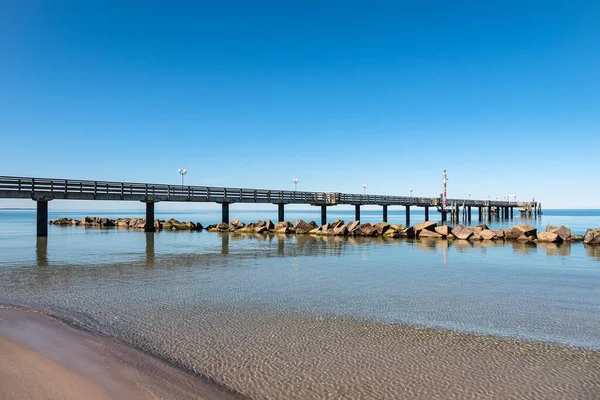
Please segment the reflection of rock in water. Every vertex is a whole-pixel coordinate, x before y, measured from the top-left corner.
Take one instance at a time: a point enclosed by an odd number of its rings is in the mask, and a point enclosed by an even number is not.
[[[48,237],[38,237],[36,243],[36,259],[38,267],[48,267],[47,249],[48,241]]]
[[[536,245],[541,249],[545,249],[547,256],[571,256],[571,243],[558,243],[540,242]]]
[[[596,258],[596,259],[600,260],[600,246],[596,245],[588,245],[586,244],[585,246],[587,254],[592,257]]]
[[[504,241],[502,240],[481,240],[477,241],[473,241],[473,248],[484,248],[499,247],[503,247],[504,245]]]
[[[221,254],[225,255],[229,254],[229,241],[230,237],[229,233],[219,233],[219,236],[220,234],[222,240],[221,245]]]
[[[513,241],[511,241],[514,253],[527,254],[535,253],[537,251],[537,247],[536,243],[531,242]]]
[[[155,265],[155,233],[150,232],[146,232],[146,246],[145,250],[146,258],[146,266],[150,267],[154,267]]]
[[[451,245],[452,243],[452,247],[456,248],[458,252],[464,252],[464,251],[472,248],[473,246],[471,242],[467,240],[452,240]]]

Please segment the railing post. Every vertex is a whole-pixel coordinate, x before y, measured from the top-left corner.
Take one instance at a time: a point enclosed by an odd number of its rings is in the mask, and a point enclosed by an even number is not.
[[[51,180],[50,185],[50,190],[53,195],[53,193],[54,185],[53,180]]]
[[[94,185],[94,189],[93,196],[95,200],[97,193],[97,183],[95,180]]]
[[[123,199],[124,189],[124,185],[125,184],[121,183],[120,192],[120,196],[121,200]]]
[[[19,179],[18,182],[18,190],[21,191],[21,188],[22,184],[21,179]]]
[[[35,191],[35,178],[32,178],[31,183],[31,190],[32,196]]]

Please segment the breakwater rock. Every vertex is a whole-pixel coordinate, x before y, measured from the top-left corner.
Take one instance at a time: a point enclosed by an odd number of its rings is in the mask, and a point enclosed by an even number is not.
[[[70,225],[75,226],[104,227],[116,227],[134,229],[146,229],[146,220],[142,218],[123,218],[111,219],[107,218],[87,216],[79,220],[70,218],[61,218],[53,221],[49,221],[49,224],[64,226]],[[203,228],[202,223],[195,223],[190,221],[186,222],[181,222],[175,219],[171,219],[167,221],[158,219],[154,221],[154,226],[156,230],[184,230],[193,231],[202,230]]]

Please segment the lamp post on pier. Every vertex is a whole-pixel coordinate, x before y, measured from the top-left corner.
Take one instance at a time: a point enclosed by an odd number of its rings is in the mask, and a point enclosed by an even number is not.
[[[298,190],[297,189],[297,185],[299,181],[299,179],[298,178],[294,178],[293,180],[294,184],[294,191]]]
[[[364,194],[366,195],[366,192],[367,184],[363,184],[362,186],[364,190]]]
[[[181,169],[181,168],[177,170],[180,173],[182,182],[181,185],[182,192],[183,192],[184,182],[184,178],[187,173],[187,169]]]
[[[413,189],[413,188],[411,188],[409,189],[410,193],[411,203],[413,199],[412,195]]]

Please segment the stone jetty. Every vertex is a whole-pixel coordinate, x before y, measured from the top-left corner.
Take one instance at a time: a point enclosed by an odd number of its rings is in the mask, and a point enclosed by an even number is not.
[[[69,225],[74,226],[99,227],[115,227],[124,228],[145,230],[146,226],[146,220],[142,218],[123,218],[113,219],[87,216],[80,220],[67,218],[62,218],[48,223],[54,225],[67,226]],[[171,219],[167,221],[163,220],[154,220],[154,226],[156,230],[169,230],[196,231],[204,229],[201,223],[195,223],[190,221],[186,222],[181,222],[175,219]]]
[[[237,233],[301,235],[365,237],[404,238],[431,238],[443,240],[483,241],[488,240],[511,240],[532,243],[547,243],[580,242],[591,245],[600,245],[600,228],[588,229],[584,236],[574,234],[568,227],[547,225],[546,230],[539,233],[536,228],[527,224],[521,224],[513,227],[493,230],[484,224],[473,226],[455,225],[457,226],[440,225],[432,221],[426,221],[407,228],[400,224],[390,224],[386,222],[381,222],[374,224],[355,221],[347,223],[342,220],[337,220],[320,226],[313,221],[307,222],[303,220],[273,223],[270,219],[247,223],[238,220],[234,220],[229,223],[222,223],[209,225],[205,228],[198,222],[182,222],[175,219],[167,220],[154,220],[155,230],[190,231],[197,231],[206,229],[210,232],[226,232]],[[97,217],[86,217],[80,220],[75,219],[63,218],[50,222],[50,224],[66,226],[113,227],[144,230],[147,222],[142,218],[123,218],[113,219]]]

